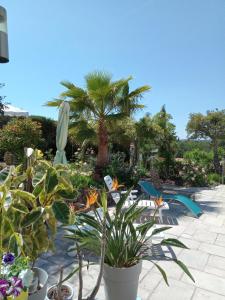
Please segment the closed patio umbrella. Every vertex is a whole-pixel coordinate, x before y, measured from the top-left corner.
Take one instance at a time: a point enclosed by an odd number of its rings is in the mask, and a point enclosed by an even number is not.
[[[67,141],[68,131],[69,117],[70,107],[68,102],[64,101],[65,102],[62,102],[59,108],[59,114],[57,127],[56,136],[56,143],[57,151],[54,160],[54,164],[60,164],[58,163],[65,164],[67,163],[66,155],[64,150],[66,146]]]

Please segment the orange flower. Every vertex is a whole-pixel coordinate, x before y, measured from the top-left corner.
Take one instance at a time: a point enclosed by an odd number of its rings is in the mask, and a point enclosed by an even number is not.
[[[160,197],[154,200],[157,206],[160,207],[163,203],[163,199],[161,195]]]
[[[90,191],[88,195],[86,197],[87,201],[86,208],[91,208],[89,207],[97,202],[98,195],[98,192],[95,190],[91,191]]]
[[[119,190],[117,189],[121,187],[124,185],[119,185],[117,178],[115,178],[114,180],[113,178],[112,186],[112,190],[117,191],[115,190]]]

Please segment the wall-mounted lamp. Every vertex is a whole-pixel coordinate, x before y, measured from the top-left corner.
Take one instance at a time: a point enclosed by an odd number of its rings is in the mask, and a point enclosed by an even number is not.
[[[8,42],[7,25],[7,13],[5,8],[1,6],[0,7],[0,63],[6,63],[9,61],[8,46]]]

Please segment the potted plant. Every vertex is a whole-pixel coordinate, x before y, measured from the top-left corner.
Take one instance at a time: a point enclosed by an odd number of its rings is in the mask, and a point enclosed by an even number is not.
[[[47,299],[50,300],[72,300],[74,295],[73,288],[67,283],[63,283],[67,280],[65,279],[67,278],[63,279],[63,267],[61,267],[60,270],[60,274],[58,283],[50,287],[47,292]]]
[[[107,202],[107,198],[105,193],[99,193],[97,190],[93,189],[86,195],[87,201],[85,207],[81,208],[77,211],[70,205],[70,225],[73,224],[73,228],[66,226],[67,231],[71,234],[65,236],[66,238],[74,240],[75,244],[75,248],[70,249],[69,251],[76,251],[78,260],[78,265],[77,269],[72,272],[64,281],[70,277],[76,272],[78,272],[79,283],[78,294],[78,300],[90,300],[94,300],[97,294],[100,287],[101,282],[103,273],[105,252],[106,238],[106,222]],[[89,224],[92,219],[95,223],[97,219],[102,224],[101,238],[99,251],[100,257],[100,268],[99,273],[97,277],[96,282],[90,294],[84,299],[83,298],[83,276],[82,269],[87,266],[88,266],[93,263],[88,262],[86,266],[83,262],[83,255],[82,251],[84,247],[86,232],[88,232],[90,228]],[[87,214],[91,210],[92,215]],[[100,210],[96,209],[100,205]],[[85,222],[87,218],[90,222]],[[85,219],[81,218],[85,215]]]
[[[25,170],[19,165],[17,168],[11,167],[8,176],[0,186],[2,215],[5,217],[1,219],[0,226],[5,233],[1,236],[2,241],[1,244],[3,249],[9,249],[15,253],[21,252],[30,258],[33,267],[37,258],[43,253],[54,249],[54,239],[57,229],[57,221],[64,223],[68,223],[69,215],[69,209],[64,200],[69,194],[73,192],[73,188],[69,181],[69,177],[65,168],[60,165],[54,167],[49,163],[45,161],[36,159],[38,152],[34,151]],[[46,295],[48,274],[42,269],[33,268],[34,273],[34,278],[31,286],[29,299],[34,300],[44,300]]]
[[[106,243],[105,248],[103,274],[105,285],[105,300],[116,300],[120,299],[127,300],[136,300],[139,277],[142,267],[142,261],[147,260],[151,261],[161,273],[167,285],[168,283],[166,273],[154,260],[150,253],[152,245],[151,242],[152,237],[160,232],[170,229],[172,227],[163,227],[154,229],[155,219],[146,222],[135,226],[135,222],[140,216],[146,208],[142,207],[137,207],[138,200],[126,210],[121,209],[124,203],[129,192],[122,197],[116,205],[115,212],[112,217],[106,209],[105,216],[106,222],[104,223],[101,218],[92,217],[82,212],[76,217],[81,223],[90,225],[88,230],[83,229],[74,230],[74,236],[84,248],[91,250],[97,255],[101,255],[101,244],[104,239]],[[158,244],[177,247],[188,249],[185,245],[178,240],[170,238],[163,240]],[[175,263],[194,281],[192,276],[183,262],[173,258],[167,258]]]
[[[1,261],[0,268],[0,299],[9,300],[15,299],[18,300],[26,300],[28,297],[28,289],[31,283],[33,277],[33,273],[30,269],[29,262],[29,258],[21,256],[16,257],[13,253],[8,252],[0,256]]]

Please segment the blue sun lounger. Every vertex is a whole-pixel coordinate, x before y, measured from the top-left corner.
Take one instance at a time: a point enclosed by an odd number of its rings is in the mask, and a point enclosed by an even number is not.
[[[169,194],[161,192],[155,189],[155,188],[150,182],[144,181],[139,181],[138,183],[144,193],[145,193],[149,196],[156,197],[160,197],[161,195],[164,201],[174,200],[180,203],[181,203],[187,207],[195,217],[199,217],[203,212],[201,208],[190,198],[184,195],[180,194]]]

